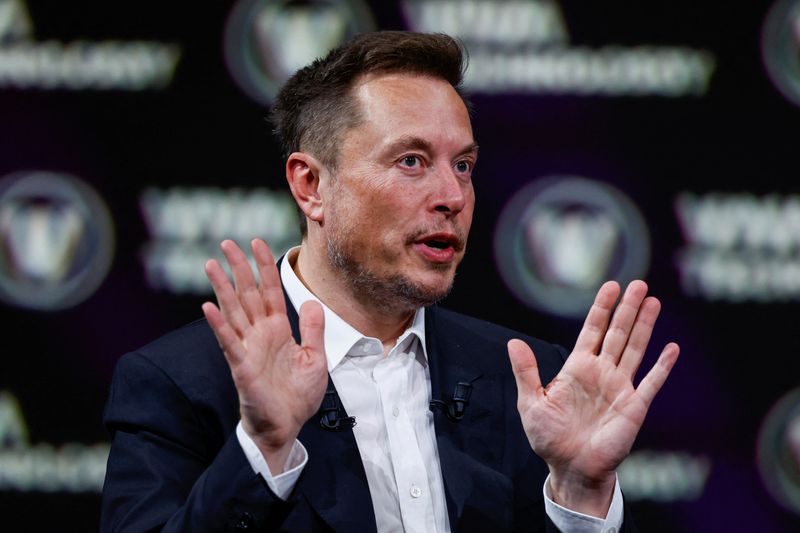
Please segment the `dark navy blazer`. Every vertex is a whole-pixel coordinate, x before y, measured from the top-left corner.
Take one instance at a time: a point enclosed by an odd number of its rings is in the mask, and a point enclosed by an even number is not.
[[[139,350],[125,355],[117,364],[104,419],[113,439],[103,494],[101,531],[214,531],[371,532],[377,530],[366,477],[352,430],[331,431],[321,428],[319,413],[303,426],[299,438],[308,451],[308,462],[287,502],[281,501],[252,469],[237,440],[235,429],[240,417],[237,394],[226,362],[207,323],[202,319],[169,334]],[[550,382],[567,357],[564,349],[492,324],[433,306],[425,310],[426,341],[433,399],[449,400],[458,381],[473,381],[471,401],[462,420],[453,422],[437,409],[434,420],[450,524],[452,532],[556,531],[545,515],[542,491],[547,465],[531,451],[516,408],[516,388],[505,343],[516,336],[528,342],[536,354],[543,383]],[[291,304],[286,301],[294,337],[299,338],[298,319]]]

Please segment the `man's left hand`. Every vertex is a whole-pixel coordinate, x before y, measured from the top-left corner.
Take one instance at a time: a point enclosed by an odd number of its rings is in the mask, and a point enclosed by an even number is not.
[[[638,280],[630,283],[614,313],[614,305],[620,293],[617,282],[607,282],[600,289],[573,350],[559,374],[544,388],[541,383],[535,357],[529,346],[521,340],[513,339],[507,345],[518,388],[518,407],[527,436],[533,449],[549,465],[551,496],[555,502],[571,510],[598,517],[605,517],[611,501],[616,480],[616,469],[629,453],[651,403],[668,376],[679,354],[678,344],[670,343],[664,348],[657,362],[635,389],[633,379],[642,360],[660,309],[659,300],[647,296],[647,284]]]

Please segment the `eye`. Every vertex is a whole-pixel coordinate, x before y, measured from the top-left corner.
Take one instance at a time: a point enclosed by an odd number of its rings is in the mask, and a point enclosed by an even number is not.
[[[415,155],[408,155],[403,157],[399,161],[400,165],[407,168],[416,168],[422,165],[422,161],[420,157]]]
[[[457,172],[462,173],[469,173],[472,169],[472,162],[465,160],[461,160],[456,163],[454,167]]]

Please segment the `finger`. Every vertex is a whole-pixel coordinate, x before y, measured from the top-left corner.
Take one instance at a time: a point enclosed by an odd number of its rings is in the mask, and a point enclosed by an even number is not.
[[[515,378],[517,386],[519,399],[536,395],[542,387],[538,369],[538,365],[534,354],[530,347],[523,341],[519,339],[513,339],[508,342],[507,346],[512,368]]]
[[[251,243],[251,247],[255,258],[260,280],[259,286],[259,290],[263,302],[266,307],[267,314],[275,313],[286,314],[286,304],[279,273],[275,263],[274,257],[268,245],[262,239],[254,239]],[[284,258],[285,262],[289,258]]]
[[[237,332],[242,333],[249,327],[250,323],[232,286],[228,278],[219,262],[215,260],[208,260],[205,265],[205,272],[211,284],[219,305],[220,310],[225,319]]]
[[[253,323],[256,318],[264,314],[264,305],[258,292],[252,269],[246,255],[234,241],[227,239],[222,242],[220,246],[230,266],[235,285],[236,293],[238,294],[241,305],[247,315],[249,322]]]
[[[324,343],[324,313],[322,307],[319,302],[313,301],[307,301],[300,307],[299,320],[299,326],[301,337],[302,346],[314,353],[321,354],[325,354]]]
[[[629,340],[619,361],[618,368],[632,379],[636,373],[642,360],[651,337],[652,332],[661,308],[659,300],[653,297],[648,297],[643,301],[631,333]]]
[[[225,319],[219,309],[212,302],[207,302],[202,305],[203,312],[214,334],[230,365],[238,364],[244,357],[245,350],[238,336],[234,330]]]
[[[675,343],[669,343],[663,350],[656,363],[643,379],[637,388],[637,392],[644,401],[648,408],[668,377],[679,355],[679,346]]]
[[[582,329],[579,335],[575,345],[574,351],[578,352],[597,353],[601,345],[611,314],[614,304],[619,296],[620,290],[619,284],[614,281],[608,281],[602,285],[598,292],[594,302],[588,313]]]
[[[634,324],[648,289],[646,283],[640,280],[634,280],[628,286],[619,304],[614,312],[613,317],[603,340],[600,356],[608,359],[615,364],[618,363],[627,344]]]

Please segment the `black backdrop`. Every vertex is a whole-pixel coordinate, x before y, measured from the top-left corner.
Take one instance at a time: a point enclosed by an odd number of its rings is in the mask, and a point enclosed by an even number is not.
[[[639,435],[633,459],[621,473],[623,488],[643,531],[796,530],[799,520],[796,398],[791,394],[799,384],[797,285],[792,276],[800,230],[791,224],[796,187],[800,108],[792,102],[791,77],[800,85],[800,23],[798,2],[775,3],[796,36],[780,39],[780,25],[763,30],[772,1],[745,2],[593,3],[565,0],[558,2],[517,2],[563,17],[560,38],[511,42],[500,18],[489,25],[482,44],[502,54],[541,54],[580,50],[622,53],[631,49],[700,51],[712,66],[707,87],[668,96],[634,84],[626,90],[589,90],[562,73],[558,83],[473,90],[474,126],[482,154],[474,180],[478,204],[468,253],[446,305],[571,347],[581,323],[572,313],[549,309],[499,274],[516,260],[495,250],[530,245],[521,262],[555,265],[555,274],[541,274],[542,284],[569,285],[557,259],[537,256],[535,238],[506,227],[497,229],[502,212],[514,198],[527,198],[526,186],[568,182],[554,177],[577,176],[628,198],[645,223],[650,245],[637,240],[609,249],[613,257],[573,284],[591,285],[597,276],[643,275],[664,304],[653,345],[676,339],[683,355]],[[134,2],[23,0],[0,2],[0,172],[1,314],[5,346],[0,361],[0,518],[6,531],[95,530],[105,435],[100,419],[115,361],[124,353],[198,316],[205,297],[161,262],[156,247],[174,259],[198,257],[217,234],[191,218],[203,201],[237,211],[245,199],[266,201],[287,222],[281,160],[260,102],[241,88],[226,62],[225,29],[235,2]],[[68,73],[41,81],[10,59],[18,47],[60,43],[64,49],[78,41],[89,44],[145,42],[175,52],[175,69],[149,85],[70,82]],[[102,215],[83,194],[84,208],[45,185],[35,193],[9,193],[43,172],[49,172],[67,191],[82,191],[76,182],[89,184],[108,208],[114,245],[101,239]],[[555,206],[563,231],[570,212],[585,245],[590,220],[611,220],[618,237],[636,222],[607,213],[582,197]],[[719,207],[702,215],[707,236],[742,229],[726,247],[711,238],[692,244],[678,200]],[[366,2],[376,28],[418,29],[408,2]],[[107,275],[101,266],[87,275],[85,299],[70,303],[62,283],[104,251],[113,253]],[[146,213],[166,198],[184,198],[184,226],[165,217],[158,232]],[[340,9],[355,2],[307,2],[303,4],[264,0],[259,6],[303,13]],[[268,235],[290,242],[294,232],[243,225],[233,237]],[[613,270],[623,253],[643,255],[649,265],[634,273]],[[775,78],[785,74],[783,91],[769,78],[764,56],[777,57],[788,56]],[[700,275],[686,266],[689,257],[715,258]],[[84,217],[81,231],[69,231],[69,206]],[[482,45],[474,35],[466,37],[478,69]],[[56,254],[61,237],[83,243]],[[47,269],[45,257],[66,265],[67,273]],[[768,244],[777,233],[789,240],[783,247]],[[33,230],[36,220],[47,220],[47,229]],[[778,43],[763,45],[762,30]],[[658,352],[653,347],[644,365],[652,364]],[[746,232],[766,227],[760,239]],[[518,226],[532,221],[517,212]],[[165,236],[172,224],[185,229]]]

